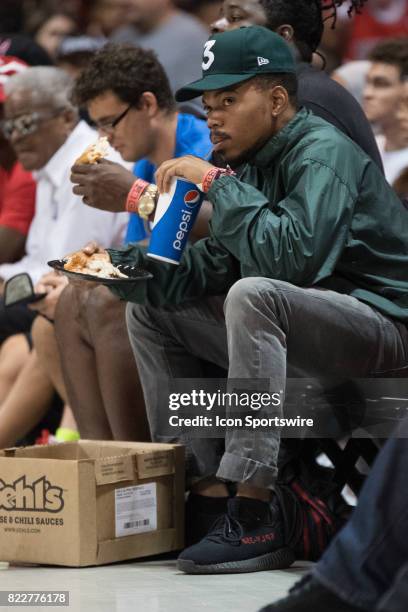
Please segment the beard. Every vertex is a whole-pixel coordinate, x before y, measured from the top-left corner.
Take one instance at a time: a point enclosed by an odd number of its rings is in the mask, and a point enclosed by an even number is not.
[[[234,170],[242,166],[251,161],[255,156],[264,146],[273,135],[268,135],[262,137],[255,143],[235,156],[228,156],[221,152],[214,152],[211,157],[211,162],[218,167],[226,168],[228,166]]]

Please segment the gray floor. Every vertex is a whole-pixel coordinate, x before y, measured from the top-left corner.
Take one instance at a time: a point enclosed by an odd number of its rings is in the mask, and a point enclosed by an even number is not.
[[[152,561],[141,561],[94,568],[70,569],[64,568],[11,566],[7,569],[0,571],[0,590],[47,590],[52,591],[61,590],[70,591],[70,607],[33,607],[32,610],[62,610],[96,612],[192,612],[198,611],[213,612],[256,612],[260,607],[277,599],[286,594],[288,588],[303,575],[308,567],[308,563],[300,563],[286,571],[262,572],[252,574],[219,576],[189,576],[179,573],[176,569],[174,560],[156,560]],[[8,610],[16,610],[22,608],[12,607]]]

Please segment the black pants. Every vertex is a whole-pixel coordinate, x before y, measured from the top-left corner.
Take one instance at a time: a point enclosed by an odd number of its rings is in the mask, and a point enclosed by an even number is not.
[[[30,330],[33,322],[38,313],[31,311],[26,305],[18,305],[7,307],[5,307],[3,298],[0,298],[0,345],[8,338],[13,335],[21,333],[27,334]]]

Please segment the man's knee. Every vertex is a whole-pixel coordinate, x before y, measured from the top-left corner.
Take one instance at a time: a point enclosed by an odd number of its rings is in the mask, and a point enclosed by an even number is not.
[[[88,324],[91,329],[96,330],[101,327],[106,328],[113,324],[116,324],[121,316],[124,323],[124,316],[125,304],[116,297],[107,287],[99,286],[89,291],[85,307],[85,314]]]
[[[247,277],[239,280],[232,286],[227,295],[224,306],[225,316],[234,315],[238,313],[248,313],[253,309],[257,310],[266,308],[269,309],[274,307],[274,296],[279,290],[279,285],[282,281],[277,281],[273,279],[266,279],[262,277]]]
[[[130,336],[137,335],[144,330],[149,327],[151,327],[152,319],[150,315],[147,307],[137,304],[128,302],[126,308],[126,323],[129,335]]]
[[[78,299],[78,295],[82,289],[72,284],[68,284],[62,292],[60,296],[56,307],[55,316],[55,324],[57,325],[61,322],[62,325],[66,325],[67,321],[67,318],[72,316],[77,310]]]

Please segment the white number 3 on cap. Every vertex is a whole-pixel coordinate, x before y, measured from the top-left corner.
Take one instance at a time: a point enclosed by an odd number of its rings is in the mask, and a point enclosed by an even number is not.
[[[204,48],[203,57],[205,60],[202,64],[202,69],[204,70],[208,70],[211,66],[213,63],[215,59],[215,55],[214,54],[211,50],[214,45],[215,45],[216,41],[217,40],[210,40],[205,43]]]

